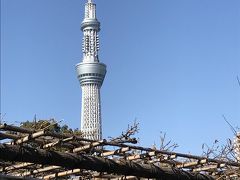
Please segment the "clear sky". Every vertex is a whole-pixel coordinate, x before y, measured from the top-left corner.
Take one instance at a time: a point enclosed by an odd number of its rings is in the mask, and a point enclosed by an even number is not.
[[[97,4],[97,16],[101,23],[100,42],[100,61],[107,65],[107,76],[101,89],[102,107],[103,131],[104,138],[117,135],[136,119],[140,124],[140,145],[149,146],[154,143],[159,144],[161,131],[166,132],[167,137],[180,145],[177,151],[200,154],[202,142],[210,144],[216,139],[220,139],[220,143],[224,143],[226,139],[234,136],[222,117],[223,113],[233,126],[240,126],[240,88],[237,83],[236,77],[240,74],[240,0],[235,0],[94,0]],[[82,60],[81,44],[82,34],[80,30],[80,24],[83,19],[84,0],[1,0],[1,111],[6,122],[14,123],[33,119],[35,113],[38,118],[44,119],[55,118],[74,128],[80,127],[81,90],[76,76],[75,65]]]

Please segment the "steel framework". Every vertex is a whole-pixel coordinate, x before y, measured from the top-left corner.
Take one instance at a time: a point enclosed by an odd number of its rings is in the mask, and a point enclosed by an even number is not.
[[[83,45],[82,43],[83,58],[82,62],[77,64],[76,67],[78,78],[80,82],[82,90],[82,101],[81,124],[81,131],[84,133],[84,137],[91,139],[98,140],[102,139],[101,106],[100,93],[100,89],[104,79],[106,72],[106,65],[99,62],[98,54],[99,48],[99,40],[98,33],[100,30],[100,24],[96,17],[96,5],[92,1],[88,1],[85,5],[85,16],[81,26],[81,30],[83,31]]]

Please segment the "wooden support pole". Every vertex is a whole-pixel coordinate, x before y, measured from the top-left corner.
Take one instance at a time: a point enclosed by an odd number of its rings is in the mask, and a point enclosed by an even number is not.
[[[163,178],[166,180],[177,180],[181,179],[192,180],[213,180],[213,178],[209,176],[198,173],[192,173],[181,170],[174,168],[160,168],[154,165],[134,163],[134,162],[124,160],[118,161],[97,157],[89,156],[81,154],[77,155],[72,153],[64,153],[53,151],[48,151],[40,149],[36,149],[28,147],[13,145],[0,144],[0,159],[11,161],[28,162],[39,164],[60,166],[71,169],[76,169],[78,168],[103,172],[113,173],[123,175],[131,175],[139,177],[152,178]]]

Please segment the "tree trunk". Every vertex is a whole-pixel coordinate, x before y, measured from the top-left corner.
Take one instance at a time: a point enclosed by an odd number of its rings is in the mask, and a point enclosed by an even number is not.
[[[123,160],[121,161],[117,161],[100,157],[88,156],[88,155],[68,153],[64,153],[53,151],[48,151],[40,149],[37,149],[15,145],[0,144],[0,159],[9,161],[24,162],[29,162],[39,164],[48,165],[52,165],[61,166],[70,169],[80,168],[90,170],[101,172],[115,173],[121,175],[131,175],[139,177],[152,178],[156,178],[160,180],[213,180],[213,178],[199,173],[190,173],[179,169],[173,168],[161,168],[153,165],[145,164],[141,164],[130,161]]]

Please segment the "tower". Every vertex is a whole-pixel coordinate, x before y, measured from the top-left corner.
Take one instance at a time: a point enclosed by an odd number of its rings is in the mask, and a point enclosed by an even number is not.
[[[81,86],[82,92],[82,100],[81,123],[81,130],[83,133],[85,138],[93,139],[98,140],[102,139],[102,132],[101,111],[100,88],[101,88],[106,72],[106,65],[99,62],[98,54],[99,48],[99,40],[98,33],[100,30],[100,24],[96,17],[96,4],[93,3],[92,0],[88,0],[88,1],[85,5],[85,16],[83,21],[81,25],[81,29],[83,33],[82,47],[83,57],[82,61],[76,65],[77,76]]]
[[[233,146],[234,144],[234,149],[236,160],[240,161],[240,133],[239,131],[236,135],[236,137],[234,139],[234,143]]]

